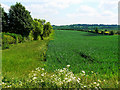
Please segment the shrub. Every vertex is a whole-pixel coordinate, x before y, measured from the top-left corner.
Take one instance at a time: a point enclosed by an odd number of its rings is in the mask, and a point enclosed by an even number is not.
[[[3,34],[2,35],[2,49],[6,49],[9,48],[9,44],[11,44],[15,43],[15,39],[11,36]]]
[[[96,26],[95,33],[98,33],[98,28]]]
[[[95,33],[95,30],[90,31],[93,33]]]
[[[90,32],[91,32],[91,30],[87,31]]]
[[[4,33],[3,31],[2,36],[2,45],[3,43],[2,48],[3,49],[9,48],[9,44],[16,44],[22,42],[23,42],[23,37],[21,35],[12,33]]]
[[[23,41],[23,37],[19,34],[11,33],[3,33],[3,34],[11,36],[15,39],[15,42],[16,44]]]
[[[114,33],[115,32],[111,31],[110,30],[109,35],[114,35]]]
[[[107,31],[105,31],[104,34],[107,35],[110,33]]]
[[[23,37],[22,36],[18,34],[17,36],[18,38],[18,43],[23,42]]]
[[[101,31],[101,34],[104,34],[104,31]]]
[[[3,40],[2,41],[3,45],[5,43],[11,44],[15,43],[15,39],[12,37],[8,35],[3,35]]]
[[[33,33],[33,32],[34,31],[30,31],[28,38],[31,42],[34,38]]]

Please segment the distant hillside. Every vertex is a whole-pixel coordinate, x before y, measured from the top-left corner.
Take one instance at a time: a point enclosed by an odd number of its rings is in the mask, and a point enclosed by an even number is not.
[[[63,25],[59,26],[55,25],[52,25],[54,30],[66,29],[67,31],[67,29],[72,30],[95,30],[96,26],[99,30],[118,30],[118,25],[116,24],[107,25],[103,24],[74,24],[70,25]]]

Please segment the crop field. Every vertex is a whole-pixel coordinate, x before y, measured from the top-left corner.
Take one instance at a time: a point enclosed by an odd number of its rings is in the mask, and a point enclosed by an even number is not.
[[[74,72],[74,73],[78,73],[83,70],[88,74],[92,71],[97,73],[101,76],[100,77],[107,75],[105,76],[110,77],[117,76],[118,74],[118,36],[116,35],[107,36],[105,35],[99,35],[91,33],[86,32],[74,31],[56,30],[54,40],[52,40],[49,42],[46,58],[47,61],[45,62],[46,66],[45,68],[50,72],[54,70],[59,68],[63,68],[67,65],[71,65],[70,70]]]

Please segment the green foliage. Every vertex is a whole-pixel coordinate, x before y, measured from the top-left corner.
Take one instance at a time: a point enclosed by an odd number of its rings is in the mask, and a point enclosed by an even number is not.
[[[12,33],[2,33],[2,49],[4,49],[9,48],[10,44],[16,44],[22,42],[23,42],[23,37],[21,35]]]
[[[81,30],[86,31],[91,30],[95,30],[95,29],[97,26],[99,30],[107,29],[108,30],[116,30],[114,31],[118,30],[118,25],[117,24],[113,25],[115,24],[111,25],[99,24],[73,24],[69,25],[61,25],[59,26],[53,25],[53,29],[56,30]]]
[[[2,31],[4,32],[8,32],[9,28],[8,19],[8,15],[0,5],[0,9],[2,13]]]
[[[104,34],[104,31],[102,29],[101,34]]]
[[[98,28],[96,26],[95,31],[95,33],[98,33]]]
[[[31,42],[34,38],[33,33],[33,32],[34,31],[30,31],[28,38]]]
[[[120,30],[117,30],[116,34],[120,35]]]
[[[104,34],[107,35],[109,35],[109,31],[107,31],[105,30]]]
[[[42,19],[38,19],[39,22],[43,24],[41,25],[44,25],[46,21],[47,20]]]
[[[109,35],[114,35],[114,32],[112,31],[110,31]]]
[[[44,24],[44,28],[43,35],[45,37],[49,36],[53,29],[53,28],[50,23],[51,22],[48,22]]]
[[[15,40],[16,44],[22,42],[23,41],[23,37],[19,34],[11,33],[1,33],[3,34],[12,36]]]
[[[11,36],[7,35],[2,35],[2,49],[5,49],[9,48],[9,44],[11,44],[15,43],[15,39]]]
[[[32,23],[33,21],[29,11],[25,9],[24,5],[23,7],[21,3],[16,3],[16,4],[11,6],[9,11],[9,15],[10,29],[11,29],[10,32],[18,34],[21,34],[23,36],[28,36],[30,31],[31,31],[33,27],[32,28]]]
[[[41,19],[34,19],[33,22],[34,22],[33,26],[34,26],[33,32],[34,40],[38,40],[39,36],[41,36],[43,33],[43,26],[41,22],[39,20]],[[42,37],[41,38],[42,40]]]
[[[3,35],[2,43],[5,44],[6,43],[11,44],[15,43],[15,39],[11,36],[7,35]]]

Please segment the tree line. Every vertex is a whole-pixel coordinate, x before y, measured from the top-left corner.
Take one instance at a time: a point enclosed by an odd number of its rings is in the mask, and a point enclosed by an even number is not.
[[[32,16],[31,16],[29,11],[27,10],[26,9],[22,4],[17,2],[16,4],[11,6],[9,10],[9,13],[7,13],[3,10],[5,9],[0,6],[0,8],[2,11],[2,32],[6,32],[18,34],[22,35],[24,37],[33,36],[34,40],[37,40],[39,36],[40,36],[43,41],[43,37],[48,37],[52,31],[53,29],[50,23],[51,22],[45,22],[47,21],[43,19],[39,19],[35,18],[33,20]]]
[[[99,30],[118,30],[118,25],[116,24],[109,25],[101,24],[73,24],[69,25],[64,25],[56,26],[58,25],[53,25],[53,29],[56,30],[62,30],[60,29],[67,30],[65,29],[69,30],[67,29],[72,30],[85,30],[83,31],[90,30],[95,30],[95,29],[97,26]]]

